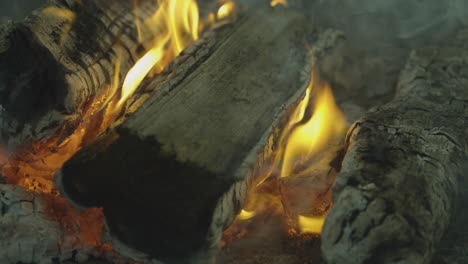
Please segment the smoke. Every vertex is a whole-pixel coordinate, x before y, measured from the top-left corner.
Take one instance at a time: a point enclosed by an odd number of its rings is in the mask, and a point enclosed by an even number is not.
[[[468,26],[468,0],[426,0],[422,1],[410,0],[303,0],[299,2],[295,0],[294,5],[290,5],[305,14],[309,19],[311,27],[320,29],[333,28],[343,32],[345,41],[331,51],[326,63],[320,68],[321,77],[332,84],[338,103],[343,104],[351,101],[364,109],[384,104],[393,98],[399,75],[412,49],[427,45],[438,45],[451,40],[462,26]]]
[[[435,41],[442,40],[462,23],[466,23],[466,17],[468,13],[468,2],[464,0],[449,0],[445,1],[435,0],[414,1],[402,0],[318,0],[308,1],[304,0],[304,4],[310,12],[309,14],[317,24],[332,26],[344,31],[350,37],[357,41],[370,41],[370,43],[394,39],[407,40],[413,39]]]

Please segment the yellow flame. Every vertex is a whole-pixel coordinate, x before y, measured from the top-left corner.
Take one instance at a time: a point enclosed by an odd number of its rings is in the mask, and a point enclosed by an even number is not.
[[[235,3],[233,1],[229,1],[220,6],[219,10],[218,8],[217,16],[218,20],[220,20],[230,16],[232,14],[235,7]]]
[[[198,39],[199,35],[200,26],[198,5],[195,0],[158,0],[159,7],[155,14],[141,25],[137,23],[139,32],[143,26],[158,32],[158,37],[154,42],[153,48],[143,55],[130,70],[125,78],[120,99],[117,105],[119,107],[131,96],[146,76],[152,72],[159,73],[171,61],[182,52],[183,49]]]
[[[288,1],[286,0],[272,0],[270,3],[270,4],[272,7],[280,4],[281,5],[287,6],[288,5]]]
[[[347,123],[345,117],[336,104],[330,86],[320,81],[316,78],[317,74],[313,69],[310,75],[310,81],[305,93],[304,97],[299,103],[289,118],[289,121],[283,129],[279,142],[279,148],[274,158],[271,168],[256,186],[257,190],[278,167],[280,171],[280,177],[288,177],[305,171],[314,165],[313,160],[314,156],[326,150],[328,146],[332,146],[340,143],[347,129]],[[320,234],[326,215],[309,217],[298,214],[293,219],[297,217],[298,231],[302,233],[309,233]],[[248,203],[256,200],[259,196],[258,191],[253,191],[248,198]],[[247,207],[260,212],[258,205]],[[315,194],[311,191],[310,197],[302,197],[306,200],[310,198]],[[311,211],[318,208],[310,208]]]
[[[256,215],[256,212],[255,211],[251,211],[243,210],[238,214],[237,219],[242,220],[246,220],[250,219]]]
[[[330,86],[327,84],[322,84],[314,81],[314,77],[312,72],[311,80],[304,99],[300,103],[292,117],[291,121],[293,124],[289,127],[293,127],[287,136],[287,140],[284,149],[283,162],[281,172],[281,177],[286,177],[292,175],[295,165],[308,159],[315,154],[325,149],[330,142],[339,138],[343,135],[347,125],[345,117],[336,105]],[[312,102],[313,108],[312,116],[307,120],[307,110]],[[311,93],[315,94],[311,100]]]
[[[160,61],[162,57],[162,52],[161,47],[157,47],[152,49],[147,53],[131,68],[126,77],[123,84],[122,88],[122,92],[121,99],[119,102],[119,106],[128,99],[128,98],[136,89],[153,67],[156,63]]]
[[[321,216],[313,217],[307,217],[299,215],[298,218],[298,222],[300,231],[303,233],[320,234],[326,217],[325,215]]]

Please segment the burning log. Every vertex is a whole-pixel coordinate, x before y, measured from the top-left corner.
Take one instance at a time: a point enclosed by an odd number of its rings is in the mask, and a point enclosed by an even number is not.
[[[305,43],[306,29],[304,18],[292,11],[281,7],[257,12],[254,17],[245,17],[223,28],[216,37],[208,38],[206,43],[193,48],[201,55],[183,56],[168,68],[176,69],[174,75],[159,76],[143,85],[151,91],[157,86],[159,91],[152,95],[138,110],[104,133],[65,164],[56,176],[56,183],[75,204],[83,207],[98,206],[103,208],[111,238],[113,247],[124,254],[140,257],[132,248],[142,252],[149,258],[156,258],[169,263],[209,263],[219,246],[222,232],[240,211],[248,188],[268,165],[282,126],[295,106],[305,94],[311,65]],[[120,243],[131,249],[126,251],[119,247]]]
[[[365,263],[430,263],[435,247],[447,229],[450,219],[454,216],[459,193],[459,184],[467,158],[468,140],[466,127],[468,100],[468,54],[465,47],[466,35],[459,44],[448,47],[427,48],[414,51],[400,77],[397,95],[392,102],[376,109],[354,124],[347,137],[347,151],[334,187],[334,206],[328,216],[322,234],[322,248],[325,259],[330,263],[338,264]]]
[[[120,83],[114,83],[115,77],[125,75],[140,56],[149,49],[158,31],[143,25],[139,28],[137,21],[141,21],[152,16],[157,7],[153,0],[144,0],[134,1],[137,5],[128,0],[94,1],[69,0],[64,1],[53,0],[47,6],[35,11],[28,19],[21,23],[4,25],[0,30],[0,104],[1,108],[0,123],[0,138],[2,145],[10,149],[35,141],[47,139],[57,134],[62,138],[69,136],[81,120],[84,111],[102,95],[110,97]]]
[[[104,244],[99,244],[100,238],[100,223],[104,221],[99,209],[93,208],[86,211],[87,215],[84,219],[77,211],[71,215],[68,209],[69,205],[65,199],[48,194],[42,194],[26,190],[19,186],[0,184],[0,263],[118,263],[124,263],[133,264],[134,262],[124,258],[117,253],[111,250],[109,246]],[[86,236],[79,231],[87,226],[98,228],[93,236]],[[95,262],[90,260],[95,258]]]

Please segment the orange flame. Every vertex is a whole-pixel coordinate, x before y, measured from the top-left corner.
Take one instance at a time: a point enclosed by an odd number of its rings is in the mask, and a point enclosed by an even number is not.
[[[140,21],[136,10],[134,14],[137,37],[140,42],[142,35],[149,30],[156,33],[157,39],[154,39],[152,47],[137,61],[124,78],[122,87],[119,92],[122,57],[117,47],[117,58],[114,71],[115,73],[106,92],[95,96],[92,102],[83,106],[81,120],[78,124],[66,124],[55,137],[34,143],[12,154],[0,152],[1,174],[6,177],[8,184],[15,184],[49,197],[51,217],[55,218],[69,229],[71,233],[76,234],[83,243],[98,246],[102,246],[99,240],[103,221],[102,210],[97,208],[81,212],[76,211],[65,199],[58,196],[58,192],[53,183],[53,174],[72,156],[82,147],[88,143],[111,124],[116,117],[119,110],[132,95],[147,75],[160,73],[166,65],[181,53],[183,49],[198,39],[200,31],[216,21],[208,21],[205,27],[201,26],[197,4],[195,0],[157,0],[159,7],[155,13],[147,20]],[[76,14],[69,10],[53,7],[45,8],[42,12],[47,15],[65,21],[62,38],[68,33],[76,19]],[[134,6],[138,7],[138,0],[134,0]]]
[[[144,55],[129,71],[125,79],[122,87],[122,91],[121,98],[117,105],[119,107],[129,98],[153,67],[155,65],[161,60],[162,56],[162,46],[157,46]]]
[[[132,95],[147,75],[154,69],[154,73],[159,73],[166,65],[182,52],[183,49],[198,39],[199,34],[200,22],[198,6],[195,0],[158,0],[159,8],[151,18],[144,22],[144,26],[157,29],[159,33],[158,38],[154,40],[153,47],[137,61],[133,68],[130,70],[125,78],[120,99],[117,105],[118,109]]]
[[[334,100],[331,88],[326,84],[320,86],[314,91],[312,85],[314,81],[311,75],[312,80],[307,90],[305,97],[299,105],[293,117],[294,124],[291,124],[290,127],[294,127],[292,131],[288,132],[287,141],[284,147],[284,152],[283,163],[281,173],[281,177],[286,177],[292,175],[295,164],[301,161],[305,161],[318,152],[323,151],[330,142],[342,136],[347,126],[346,119],[337,106]],[[306,117],[306,112],[310,103],[310,98],[312,91],[316,94],[313,98],[313,113],[310,118]]]
[[[258,189],[273,172],[276,168],[280,171],[279,178],[285,178],[306,171],[314,166],[312,160],[314,156],[327,150],[330,145],[340,141],[345,133],[347,126],[346,119],[336,104],[331,89],[329,85],[318,81],[316,77],[316,73],[312,70],[309,84],[306,90],[305,96],[299,103],[291,116],[281,135],[279,143],[279,148],[274,158],[272,169],[267,174],[256,186],[257,190],[249,194],[247,204],[250,210],[249,214],[254,215],[259,213],[257,211],[265,211],[265,205],[252,202],[258,200],[259,196],[265,195],[258,192]],[[327,212],[321,208],[317,211],[325,211],[324,215],[316,215],[310,216],[296,215],[297,222],[298,232],[305,233],[320,234]],[[246,211],[244,210],[237,216],[236,221],[240,221],[247,220]],[[256,208],[250,208],[253,203]],[[313,211],[318,208],[309,208]],[[308,199],[308,197],[303,197],[303,199]]]

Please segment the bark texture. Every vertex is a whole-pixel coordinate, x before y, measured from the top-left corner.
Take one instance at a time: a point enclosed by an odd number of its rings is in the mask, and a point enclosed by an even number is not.
[[[334,206],[327,218],[322,235],[322,250],[325,258],[330,264],[385,263],[402,263],[421,264],[430,263],[435,248],[447,229],[451,219],[456,213],[459,196],[459,184],[464,174],[467,160],[468,132],[466,126],[468,118],[468,53],[465,45],[467,37],[466,33],[456,41],[444,47],[431,47],[419,49],[412,53],[406,66],[401,73],[396,96],[393,101],[368,113],[350,129],[347,140],[348,145],[341,172],[337,176],[334,188]]]
[[[224,27],[218,35],[185,52],[199,55],[179,58],[166,70],[172,74],[159,76],[145,85],[151,92],[156,84],[159,89],[136,112],[102,135],[68,162],[56,176],[58,184],[71,200],[81,206],[103,206],[113,246],[134,257],[156,258],[168,263],[210,263],[218,248],[222,233],[242,207],[246,192],[262,168],[267,165],[283,124],[298,101],[303,97],[309,80],[310,60],[304,40],[307,32],[303,17],[285,8],[269,8],[260,11],[254,16],[239,19],[236,23]],[[124,250],[125,245],[136,250]]]
[[[123,76],[147,48],[157,33],[154,29],[143,28],[143,39],[139,40],[135,21],[141,21],[153,14],[157,6],[153,0],[140,0],[135,8],[133,1],[123,0],[108,1],[102,0],[83,2],[79,0],[52,0],[44,7],[37,10],[21,23],[10,23],[3,26],[0,31],[0,140],[3,145],[11,150],[20,145],[25,145],[34,140],[43,140],[59,133],[62,138],[68,136],[81,120],[82,113],[97,96],[112,92],[112,83],[115,74]],[[115,73],[117,61],[121,61],[120,71]]]

